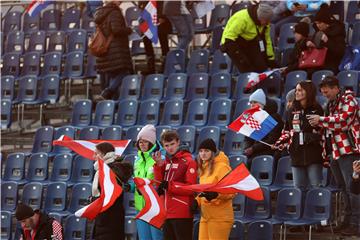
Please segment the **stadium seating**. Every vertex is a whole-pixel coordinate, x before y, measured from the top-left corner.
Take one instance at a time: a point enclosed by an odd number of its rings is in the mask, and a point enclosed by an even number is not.
[[[5,53],[15,53],[22,54],[24,51],[24,44],[25,36],[23,32],[19,31],[13,31],[9,33],[7,37]]]
[[[85,218],[81,218],[77,217],[74,215],[69,215],[65,220],[64,235],[64,239],[78,239],[85,240],[86,238],[86,230],[87,222]]]
[[[256,240],[267,239],[272,239],[273,237],[273,227],[271,223],[267,221],[257,221],[249,224],[248,231],[248,239]]]
[[[85,158],[81,156],[77,155],[74,159],[71,174],[71,178],[70,182],[67,182],[69,186],[76,183],[88,183],[92,182],[94,173],[93,163],[95,163],[93,161]]]
[[[210,86],[209,93],[209,100],[214,100],[218,98],[230,98],[232,90],[231,87],[231,75],[228,73],[217,72],[211,76]]]
[[[122,136],[122,128],[121,126],[117,126],[114,125],[107,127],[102,130],[101,139],[106,140],[120,140]]]
[[[142,96],[143,101],[144,100],[151,99],[155,99],[159,100],[162,98],[164,86],[164,75],[160,74],[150,74],[152,75],[148,75],[145,79]]]
[[[10,101],[14,100],[15,84],[15,78],[12,76],[3,76],[5,75],[1,76],[1,99],[4,100],[10,100]]]
[[[25,173],[25,154],[23,153],[12,153],[7,156],[6,163],[2,180],[5,181],[14,181],[20,184],[20,183],[24,183]]]
[[[4,20],[3,30],[2,31],[6,34],[7,34],[12,31],[20,31],[21,29],[21,20],[22,12],[18,11],[10,11],[6,13]]]
[[[1,211],[1,239],[8,240],[12,239],[12,216],[11,212],[7,211]]]
[[[182,123],[183,118],[184,104],[182,100],[180,99],[172,99],[174,100],[169,100],[165,102],[164,109],[161,122],[162,125],[168,125],[174,127],[180,126]]]
[[[26,180],[30,182],[39,182],[44,185],[48,184],[47,183],[48,173],[48,155],[45,153],[35,153],[30,156],[29,163],[27,170]]]
[[[41,183],[35,182],[32,182],[25,184],[23,189],[22,196],[22,200],[21,202],[27,205],[28,205],[34,209],[41,209],[42,205],[42,201],[43,199],[42,195],[43,191],[43,186]]]
[[[12,123],[12,105],[11,100],[4,99],[2,100],[1,101],[1,129],[5,129],[10,128],[10,127]]]
[[[62,153],[64,154],[59,154],[54,157],[53,161],[53,165],[51,175],[49,180],[53,182],[65,182],[70,181],[71,174],[72,170],[73,158],[72,154],[68,153]]]
[[[14,181],[10,182],[5,182],[1,183],[1,210],[10,211],[15,211],[17,205],[18,193],[18,186],[17,182],[12,182]]]
[[[202,98],[206,99],[208,94],[209,81],[208,74],[206,73],[195,73],[191,75],[190,76],[187,86],[186,100],[189,101],[196,99]]]
[[[115,110],[115,102],[111,100],[105,100],[100,102],[96,105],[95,114],[95,118],[93,122],[93,125],[97,126],[102,128],[111,126],[113,123],[114,116]]]

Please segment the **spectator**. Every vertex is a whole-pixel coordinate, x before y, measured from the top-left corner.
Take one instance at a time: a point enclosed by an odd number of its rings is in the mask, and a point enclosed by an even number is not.
[[[100,74],[101,86],[103,90],[98,100],[111,99],[117,99],[118,95],[118,90],[122,80],[125,76],[133,72],[132,61],[130,53],[128,36],[132,33],[132,29],[127,27],[121,10],[119,7],[122,1],[111,1],[106,0],[103,7],[97,8],[95,14],[95,21],[96,25],[101,27],[102,31],[107,38],[112,34],[113,38],[111,42],[107,53],[105,56],[96,58],[96,69]]]
[[[338,71],[339,66],[345,52],[346,45],[345,41],[346,35],[344,23],[337,20],[331,15],[329,7],[327,4],[323,4],[320,9],[315,16],[314,21],[315,21],[314,28],[316,32],[313,41],[308,41],[307,44],[308,47],[324,47],[328,48],[324,66],[320,69],[327,69],[333,71],[335,75]]]
[[[285,110],[286,112],[290,110],[292,108],[294,100],[295,100],[295,89],[293,89],[289,91],[286,96],[286,101]]]
[[[268,67],[273,65],[274,59],[274,53],[270,33],[270,27],[269,23],[273,15],[272,9],[269,5],[262,3],[250,6],[248,9],[244,9],[237,12],[230,18],[225,27],[221,41],[221,50],[229,55],[235,65],[241,73],[248,72],[263,72],[268,69]]]
[[[134,177],[137,177],[150,179],[154,179],[153,167],[155,163],[154,158],[153,160],[152,155],[160,150],[160,146],[156,141],[156,128],[152,125],[145,125],[138,134],[137,139],[138,155],[136,160],[134,164]],[[141,220],[136,220],[137,229],[139,240],[163,240],[163,235],[162,231]],[[135,192],[134,185],[132,185],[132,192],[134,192],[135,208],[137,211],[141,211],[145,205],[145,200],[141,193],[137,190],[137,188]]]
[[[169,19],[171,23],[175,28],[177,32],[178,38],[178,49],[182,49],[186,53],[189,45],[193,39],[194,33],[193,19],[186,5],[186,0],[182,0],[180,1],[164,1],[163,14]]]
[[[24,240],[33,239],[55,239],[60,240],[64,239],[63,236],[63,229],[60,223],[53,218],[48,216],[47,214],[43,213],[39,210],[34,211],[30,206],[23,204],[18,204],[16,210],[15,214],[16,220],[21,223],[21,235],[20,239]]]
[[[353,162],[353,176],[350,189],[353,194],[360,194],[360,161],[358,160]]]
[[[154,169],[155,179],[161,183],[158,188],[158,195],[165,195],[166,220],[163,227],[164,239],[169,240],[192,239],[193,227],[193,215],[190,209],[190,206],[194,199],[193,192],[180,189],[172,186],[175,182],[178,185],[186,185],[195,184],[197,179],[196,168],[196,161],[193,160],[191,154],[188,150],[187,146],[180,146],[180,139],[178,133],[173,130],[169,130],[161,134],[161,142],[166,152],[166,157],[165,161],[162,160],[160,152],[154,153],[153,158],[156,162]]]
[[[262,89],[259,89],[250,95],[249,100],[251,108],[258,106],[268,112],[270,116],[274,118],[278,123],[274,129],[262,140],[270,144],[274,144],[279,137],[281,136],[281,132],[283,128],[283,122],[281,116],[277,112],[277,104],[274,100],[266,99],[265,94]],[[251,163],[253,158],[260,155],[270,155],[275,156],[275,150],[268,146],[262,143],[256,141],[248,137],[245,137],[244,146],[244,153],[248,158],[248,167],[251,168]]]
[[[322,150],[320,142],[321,138],[321,135],[318,128],[311,126],[306,115],[313,114],[323,115],[323,110],[316,100],[316,88],[311,81],[301,81],[296,85],[295,96],[295,100],[292,107],[287,115],[285,126],[282,135],[274,145],[282,149],[284,145],[282,144],[288,145],[288,149],[290,156],[295,187],[302,189],[303,191],[320,186],[322,179],[322,167],[323,159],[321,154]]]
[[[198,196],[194,201],[192,207],[192,211],[196,210],[200,205],[201,211],[201,215],[199,231],[199,239],[205,240],[208,239],[228,239],[231,231],[234,220],[234,216],[232,204],[232,200],[235,194],[220,194],[216,192],[202,192]],[[231,171],[228,158],[223,152],[218,150],[215,143],[212,139],[205,139],[200,145],[198,149],[198,155],[197,159],[198,167],[198,173],[200,177],[199,184],[210,184],[219,182],[223,177]]]
[[[121,194],[115,201],[112,206],[105,211],[96,216],[95,220],[94,235],[95,240],[102,239],[100,240],[121,239],[125,239],[124,225],[125,217],[123,202],[123,194]],[[132,166],[127,163],[117,161],[118,159],[115,153],[115,149],[113,145],[107,142],[103,142],[96,145],[95,156],[95,160],[104,161],[116,175],[117,180],[118,184],[122,184],[127,183],[128,179],[131,177],[133,170]],[[95,173],[92,185],[92,199],[94,200],[100,196],[99,182],[98,161],[94,165]]]
[[[340,232],[345,236],[357,235],[358,228],[360,221],[359,204],[360,206],[360,196],[356,196],[350,193],[350,187],[352,179],[353,167],[353,162],[359,158],[360,154],[360,112],[358,103],[352,91],[343,91],[340,87],[338,79],[332,76],[328,76],[322,80],[319,86],[322,94],[329,100],[327,107],[326,116],[311,115],[309,119],[312,126],[317,126],[322,128],[325,133],[323,137],[325,138],[323,146],[323,156],[328,162],[331,158],[331,168],[337,184],[345,183],[346,188],[342,189],[345,205],[345,217],[343,223],[333,231]]]

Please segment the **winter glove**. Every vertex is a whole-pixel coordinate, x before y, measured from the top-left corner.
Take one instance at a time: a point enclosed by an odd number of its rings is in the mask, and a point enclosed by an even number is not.
[[[190,210],[192,214],[194,214],[198,213],[198,209],[199,207],[198,203],[196,199],[194,199],[190,207]]]
[[[168,189],[168,181],[165,181],[165,180],[161,182],[157,190],[157,192],[159,196],[164,194],[166,192],[164,191]]]
[[[207,201],[210,201],[218,197],[219,194],[216,192],[204,192],[200,194],[199,197],[205,197]]]

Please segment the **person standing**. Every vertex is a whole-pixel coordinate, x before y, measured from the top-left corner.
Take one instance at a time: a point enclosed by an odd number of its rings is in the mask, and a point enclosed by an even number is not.
[[[61,225],[58,221],[44,213],[39,210],[34,211],[30,206],[23,204],[18,204],[15,213],[16,220],[21,223],[21,235],[20,240],[41,240],[46,239],[53,240],[60,240],[64,239],[63,233],[63,229]]]
[[[341,225],[334,230],[348,236],[357,235],[360,221],[360,195],[356,196],[350,192],[350,187],[352,179],[353,169],[353,161],[360,159],[360,112],[358,103],[352,91],[348,90],[345,91],[340,88],[339,81],[335,76],[328,76],[323,79],[319,85],[322,95],[326,97],[329,101],[327,105],[326,115],[312,115],[309,119],[312,126],[321,127],[324,132],[323,156],[327,161],[328,165],[331,158],[330,164],[332,172],[338,185],[346,185],[342,189],[345,205],[345,217]]]
[[[153,153],[153,158],[156,163],[154,167],[155,180],[161,182],[157,190],[159,195],[164,195],[165,200],[166,218],[163,228],[164,238],[166,240],[189,240],[193,239],[193,216],[190,207],[194,199],[193,192],[174,187],[173,185],[188,185],[195,184],[197,179],[196,166],[196,161],[194,161],[191,154],[188,150],[188,146],[180,146],[180,139],[178,133],[172,129],[161,133],[161,142],[166,152],[166,156],[165,161],[162,160],[160,152]]]
[[[319,128],[311,125],[308,119],[308,114],[314,114],[323,115],[323,110],[316,100],[316,87],[311,81],[307,80],[308,81],[302,81],[297,84],[295,90],[295,100],[292,107],[288,113],[287,113],[285,125],[282,135],[275,144],[275,146],[282,150],[286,144],[288,146],[288,150],[291,158],[291,162],[294,182],[294,185],[304,191],[321,186],[322,178],[322,168],[323,160],[322,156],[321,135]]]
[[[201,215],[199,231],[199,239],[204,240],[226,240],[229,238],[234,220],[234,214],[232,204],[232,200],[235,194],[220,194],[216,192],[203,192],[198,195],[192,206],[193,212],[199,206],[201,210]],[[211,184],[219,182],[221,179],[231,171],[228,158],[224,152],[217,150],[215,142],[211,139],[206,139],[199,144],[197,161],[198,165],[198,173],[200,178],[199,183],[202,184]]]

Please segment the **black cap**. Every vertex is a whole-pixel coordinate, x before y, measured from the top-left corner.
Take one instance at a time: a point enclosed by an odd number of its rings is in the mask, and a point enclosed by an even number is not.
[[[202,142],[200,144],[198,148],[198,150],[201,149],[207,149],[215,153],[217,152],[216,144],[215,143],[212,139],[208,138],[209,139],[206,139]]]
[[[314,19],[315,23],[316,21],[321,22],[328,24],[330,24],[332,20],[332,17],[329,6],[326,4],[322,4],[319,10],[316,14]]]
[[[23,204],[18,204],[17,208],[16,209],[15,216],[18,221],[21,221],[31,217],[34,215],[34,211],[33,210],[30,206]]]
[[[309,24],[305,22],[300,22],[296,24],[294,28],[296,33],[300,34],[305,37],[308,37],[309,31]]]

